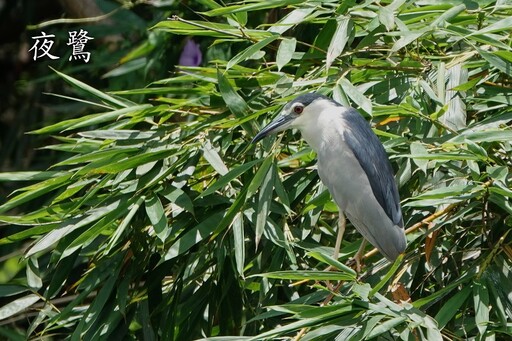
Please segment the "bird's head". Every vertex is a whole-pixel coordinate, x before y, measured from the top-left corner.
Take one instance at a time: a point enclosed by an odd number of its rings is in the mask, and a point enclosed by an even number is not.
[[[290,128],[299,128],[309,120],[313,120],[324,107],[330,105],[336,105],[338,104],[323,95],[316,93],[308,93],[299,96],[285,105],[281,113],[271,122],[266,126],[256,135],[251,143],[255,143],[267,136]]]

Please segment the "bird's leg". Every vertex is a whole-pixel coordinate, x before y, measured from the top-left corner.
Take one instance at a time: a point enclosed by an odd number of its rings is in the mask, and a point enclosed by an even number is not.
[[[360,273],[361,271],[361,266],[362,260],[364,256],[364,252],[366,244],[367,244],[367,240],[363,238],[363,241],[362,241],[360,246],[354,257],[354,260],[356,264],[356,269],[357,273]]]
[[[344,214],[340,207],[339,209],[338,232],[333,255],[333,258],[337,260],[339,256],[339,252],[340,250],[341,244],[345,230],[346,224],[346,219]]]
[[[342,210],[339,207],[339,209],[338,231],[336,241],[333,254],[333,259],[338,260],[340,248],[344,233],[346,225],[346,219]],[[334,291],[335,289],[334,288],[328,280],[326,284],[329,289],[329,290]],[[326,271],[330,271],[334,269],[334,267],[330,265],[324,270]]]

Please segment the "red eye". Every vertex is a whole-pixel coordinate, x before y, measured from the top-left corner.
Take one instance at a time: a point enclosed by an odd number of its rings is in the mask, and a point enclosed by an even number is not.
[[[299,114],[301,114],[303,111],[304,107],[300,105],[298,105],[293,108],[294,113]]]

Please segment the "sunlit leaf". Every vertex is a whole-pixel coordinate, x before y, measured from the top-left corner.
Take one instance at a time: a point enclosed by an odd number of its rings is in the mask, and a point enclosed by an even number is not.
[[[297,42],[295,38],[286,38],[281,41],[281,42],[278,49],[276,59],[276,63],[279,71],[281,70],[283,66],[284,66],[290,62],[292,58],[296,48],[296,42]]]

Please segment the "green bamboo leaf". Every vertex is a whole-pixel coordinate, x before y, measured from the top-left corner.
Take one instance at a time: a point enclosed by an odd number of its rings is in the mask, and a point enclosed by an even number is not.
[[[368,332],[367,338],[370,339],[374,338],[386,332],[387,332],[391,331],[394,327],[405,322],[406,318],[405,316],[401,316],[397,317],[394,317],[386,321],[379,324],[374,328],[372,330],[369,334]]]
[[[371,116],[372,114],[372,102],[349,81],[345,78],[341,78],[339,81],[340,86],[342,87],[344,91],[350,98],[356,104],[367,113]]]
[[[482,44],[487,45],[493,46],[501,50],[510,50],[510,47],[499,40],[495,39],[492,34],[476,34],[472,35],[475,31],[461,26],[452,25],[448,25],[444,29],[453,34],[454,37],[461,39],[466,37],[471,36],[471,40]]]
[[[292,58],[295,51],[296,47],[297,40],[294,38],[284,38],[281,42],[278,49],[276,57],[276,63],[279,71],[287,64],[291,61]]]
[[[4,305],[4,306],[0,308],[0,320],[4,320],[28,308],[41,299],[41,296],[34,294],[30,294],[25,296],[24,296]]]
[[[46,180],[64,175],[67,173],[59,171],[19,171],[17,172],[0,172],[0,182],[11,181],[33,181]]]
[[[85,188],[90,187],[88,186],[93,186],[97,183],[98,179],[94,178],[89,178],[91,179],[87,179],[69,184],[63,192],[62,192],[52,200],[52,204],[54,204],[65,201],[66,199],[71,198],[76,194]]]
[[[498,51],[493,51],[492,53],[507,61],[507,62],[512,63],[512,52],[510,51],[504,50],[500,50]]]
[[[210,164],[215,170],[215,171],[221,175],[226,175],[229,171],[229,170],[222,160],[222,159],[218,153],[213,147],[210,142],[211,141],[206,140],[204,144],[202,149],[203,151],[203,156]]]
[[[483,338],[486,332],[488,326],[490,322],[489,309],[489,292],[487,288],[487,284],[482,281],[475,281],[473,285],[473,298],[475,313],[475,322],[477,327],[479,331],[480,336]]]
[[[502,183],[507,183],[508,176],[509,172],[509,168],[506,166],[487,166],[486,171],[492,179],[498,180]]]
[[[140,207],[144,202],[147,198],[145,196],[141,196],[137,198],[137,199],[129,209],[126,215],[122,221],[117,227],[111,237],[105,250],[105,255],[111,252],[126,229],[131,222],[133,218],[138,211]]]
[[[385,7],[381,7],[378,13],[379,20],[386,28],[389,32],[390,31],[395,27],[394,14],[392,8],[391,9],[389,5]]]
[[[25,240],[31,237],[40,236],[47,233],[51,231],[60,225],[56,223],[50,224],[42,224],[40,223],[34,227],[25,229],[17,233],[14,233],[0,239],[0,245],[13,243]],[[9,217],[1,216],[0,220],[15,225],[34,225],[34,222],[22,224],[18,221],[15,216],[14,219],[8,219]]]
[[[79,252],[74,252],[73,256],[62,258],[59,262],[55,268],[55,272],[52,277],[45,294],[45,298],[50,299],[55,297],[59,292],[65,284],[67,280],[71,275],[72,271],[76,261],[79,255]]]
[[[224,7],[216,8],[206,12],[202,12],[203,15],[212,16],[217,16],[235,13],[242,12],[249,12],[259,10],[295,5],[305,2],[305,0],[262,0],[258,1],[254,1],[246,3],[242,5],[222,6]]]
[[[263,48],[274,41],[280,37],[277,35],[273,35],[268,37],[253,44],[233,57],[226,65],[226,70],[230,69],[234,66],[239,64],[239,63],[247,60]]]
[[[352,28],[352,25],[350,17],[344,16],[340,16],[336,18],[336,22],[337,26],[328,48],[326,58],[326,68],[329,69],[335,59],[340,56],[349,40]]]
[[[259,242],[266,226],[271,202],[273,195],[273,185],[274,181],[273,176],[274,173],[269,169],[267,167],[267,171],[262,183],[259,195],[257,209],[256,213],[255,234],[255,242],[256,248],[258,248]]]
[[[222,219],[216,227],[214,235],[215,236],[224,231],[227,227],[232,225],[235,219],[237,214],[241,212],[246,202],[246,198],[247,190],[245,187],[238,195],[229,209],[225,213]]]
[[[466,5],[464,4],[461,4],[454,6],[449,9],[439,16],[437,16],[435,20],[429,26],[434,27],[446,25],[446,22],[448,22],[452,19],[459,15],[462,12],[466,10]]]
[[[79,132],[78,135],[83,137],[95,139],[108,140],[131,140],[131,141],[139,139],[146,140],[153,138],[159,135],[159,132],[148,132],[137,130],[112,130],[94,130]]]
[[[53,150],[58,151],[75,154],[84,154],[98,150],[102,147],[102,141],[94,141],[89,139],[81,138],[74,138],[58,136],[54,136],[54,138],[62,142],[57,144],[47,145],[41,148],[42,149]]]
[[[217,226],[221,221],[225,212],[218,212],[213,214],[208,217],[203,221],[196,226],[192,228],[178,238],[176,240],[171,246],[166,253],[163,258],[165,260],[169,260],[177,257],[187,251],[195,245],[210,236],[216,230]]]
[[[290,206],[290,202],[287,191],[284,186],[280,178],[277,165],[273,164],[272,169],[274,173],[274,185],[275,191],[285,208],[288,214],[292,213]]]
[[[354,275],[350,274],[337,272],[324,271],[302,270],[298,270],[296,271],[279,271],[267,273],[257,274],[248,277],[261,277],[274,279],[293,280],[311,280],[315,281],[332,280],[352,280]]]
[[[416,200],[429,199],[436,199],[448,197],[465,196],[469,195],[473,195],[482,191],[483,190],[482,186],[473,184],[466,184],[462,185],[452,185],[447,187],[443,187],[427,191],[413,198]]]
[[[218,69],[217,76],[219,85],[219,89],[221,93],[223,99],[226,104],[232,113],[237,117],[244,117],[249,110],[247,104],[244,100],[233,88],[226,77]]]
[[[146,95],[173,94],[200,95],[202,94],[210,88],[213,88],[213,84],[199,88],[185,88],[177,86],[175,87],[150,87],[138,89],[123,90],[113,91],[110,92],[111,94],[127,96],[128,95]]]
[[[394,44],[391,49],[392,52],[395,52],[399,50],[413,42],[417,40],[421,37],[429,32],[429,28],[424,28],[417,31],[402,31],[398,33],[401,37],[401,38],[397,40]]]
[[[420,308],[428,304],[435,302],[446,295],[450,293],[455,289],[462,285],[466,286],[470,286],[470,282],[473,280],[473,276],[469,276],[465,275],[465,276],[460,277],[456,280],[451,282],[440,290],[436,292],[416,300],[412,305],[416,308]]]
[[[482,79],[482,77],[477,77],[473,79],[472,79],[465,83],[459,85],[447,90],[460,91],[467,91],[475,88],[475,87]]]
[[[272,157],[268,157],[266,158],[265,158],[262,165],[261,165],[249,184],[248,189],[247,196],[248,198],[252,197],[253,194],[257,192],[266,176],[267,176],[268,171],[273,163],[273,159]]]
[[[471,140],[467,139],[466,138],[465,142],[467,146],[467,149],[474,154],[480,157],[481,160],[486,160],[488,159],[488,155],[486,150],[480,145]]]
[[[428,154],[419,153],[414,155],[408,154],[403,156],[414,159],[435,160],[443,161],[446,160],[453,161],[458,160],[456,161],[471,160],[480,161],[480,157],[473,154],[469,154],[462,149],[459,153],[449,152],[426,153]]]
[[[144,110],[152,108],[152,105],[144,104],[145,105],[130,106],[126,106],[121,109],[114,110],[107,112],[88,115],[73,119],[63,121],[32,131],[33,134],[46,134],[76,129],[108,122],[114,121],[125,115],[144,111]]]
[[[117,153],[110,161],[102,159],[97,163],[91,163],[81,169],[78,173],[79,175],[86,174],[89,172],[98,173],[116,174],[129,169],[133,169],[139,166],[156,161],[159,161],[171,156],[176,156],[180,152],[174,149],[170,148],[169,149],[149,151],[147,151],[138,155],[127,157],[121,153]]]
[[[170,188],[158,193],[163,195],[166,199],[178,206],[184,209],[194,215],[194,204],[190,198],[182,189],[170,187]]]
[[[22,193],[12,198],[4,204],[0,206],[0,213],[6,212],[26,202],[30,201],[43,195],[53,191],[68,184],[72,175],[73,174],[68,173],[46,180],[45,180],[34,185],[28,186],[22,189],[23,191]]]
[[[110,212],[100,219],[89,228],[82,233],[71,242],[62,253],[61,260],[73,254],[80,248],[86,245],[90,242],[101,236],[104,231],[110,229],[115,230],[119,228],[119,221],[123,216],[125,219],[120,223],[123,224],[126,219],[126,214],[130,214],[130,209],[134,207],[135,198],[128,199],[127,197],[121,197],[117,206]],[[140,197],[136,198],[139,202],[144,198]]]
[[[113,109],[120,108],[125,108],[129,107],[131,103],[129,101],[123,100],[113,97],[86,84],[76,79],[56,70],[52,68],[53,71],[62,78],[68,83],[81,90],[87,94],[96,98],[100,100],[103,104],[108,105]]]
[[[18,285],[4,284],[0,284],[0,297],[4,298],[7,297],[20,294],[24,292],[29,290],[26,286]]]
[[[147,59],[143,57],[141,58],[134,59],[137,55],[141,54],[142,55],[150,53],[152,49],[152,45],[145,43],[136,50],[126,56],[121,60],[122,64],[115,68],[103,74],[101,78],[106,78],[117,77],[129,74],[137,70],[143,69],[147,64]]]
[[[41,274],[38,261],[36,257],[30,257],[27,262],[26,273],[27,283],[30,288],[35,291],[40,290],[43,285]]]
[[[222,6],[215,2],[215,0],[197,0],[197,2],[209,8],[213,9],[217,8],[221,8]]]
[[[166,20],[158,23],[150,29],[154,29],[169,32],[173,34],[191,36],[204,36],[227,39],[232,39],[235,37],[243,38],[247,36],[259,40],[271,36],[270,32],[264,30],[246,29],[242,32],[246,35],[244,36],[239,28],[227,24],[204,21],[197,21],[191,20],[186,22],[177,20]]]
[[[112,211],[117,209],[122,201],[118,200],[110,204],[103,207],[94,208],[87,212],[87,214],[65,221],[57,228],[46,234],[40,239],[27,251],[25,256],[29,257],[39,252],[46,251],[52,246],[67,235],[81,227],[85,226],[100,219]]]
[[[267,30],[273,33],[277,33],[281,35],[290,29],[295,25],[302,23],[307,22],[306,18],[313,13],[314,13],[315,9],[313,8],[297,8],[287,14],[274,25],[273,25]]]
[[[222,176],[214,183],[203,192],[199,196],[198,198],[205,197],[226,186],[231,181],[239,176],[244,173],[255,165],[262,162],[265,159],[257,159],[241,165],[234,168],[223,176]]]
[[[145,200],[145,204],[146,212],[153,226],[155,232],[158,238],[163,242],[165,241],[167,234],[167,221],[163,205],[156,194]]]
[[[274,339],[278,335],[286,335],[292,332],[296,332],[304,328],[322,325],[327,321],[332,321],[334,318],[338,321],[342,320],[342,317],[348,315],[349,317],[345,323],[348,324],[351,322],[353,315],[359,313],[360,309],[352,307],[351,305],[345,305],[339,304],[336,311],[334,311],[316,317],[300,319],[300,320],[280,326],[274,328],[266,332],[260,334],[250,339],[250,340],[255,341],[259,340]]]
[[[233,226],[232,228],[233,232],[234,250],[235,254],[236,268],[239,275],[243,277],[244,276],[245,258],[245,243],[244,222],[243,215],[240,211],[235,217],[233,221]]]
[[[101,160],[108,160],[110,163],[116,155],[123,154],[127,154],[140,152],[140,148],[133,148],[129,147],[120,149],[116,148],[113,149],[111,148],[94,151],[88,153],[76,155],[55,164],[54,167],[58,167],[68,165],[74,165],[82,163],[88,163]]]
[[[412,143],[411,143],[410,147],[411,155],[420,154],[424,155],[428,153],[427,149],[424,147],[422,143],[416,141]],[[424,159],[413,159],[414,162],[422,172],[426,174],[427,171],[428,161]]]
[[[332,266],[337,269],[349,274],[353,275],[353,280],[355,280],[357,276],[357,273],[351,268],[331,257],[329,257],[319,252],[313,251],[308,251],[307,255],[316,259]]]
[[[378,294],[378,292],[390,279],[396,272],[400,266],[404,257],[402,253],[394,262],[389,270],[379,283],[373,287],[369,294],[369,297],[371,297]]]
[[[449,321],[458,313],[459,309],[465,302],[469,296],[473,288],[467,286],[462,288],[462,289],[450,298],[436,314],[435,318],[438,323],[440,329],[444,328]]]
[[[499,56],[492,53],[486,51],[477,47],[475,47],[479,54],[492,66],[509,76],[512,76],[512,63],[499,57]]]
[[[508,198],[509,197],[505,197],[502,195],[494,193],[490,193],[492,194],[489,197],[489,201],[494,203],[499,206],[506,212],[510,215],[512,215],[512,204]],[[494,191],[495,190],[491,191],[494,192]]]
[[[481,35],[496,32],[502,32],[507,30],[511,28],[512,26],[512,17],[507,17],[500,20],[499,20],[491,25],[482,28],[469,34],[469,36],[476,35]]]
[[[118,277],[121,267],[118,267],[111,269],[112,273],[103,285],[90,305],[84,315],[84,318],[79,321],[77,328],[73,332],[71,336],[71,340],[76,341],[81,340],[83,335],[93,326],[97,324],[97,320],[102,316],[102,311],[105,306],[109,301],[109,297],[117,281]]]
[[[487,130],[472,131],[468,131],[456,136],[446,142],[459,143],[463,143],[469,140],[475,143],[490,142],[503,142],[512,141],[512,130],[494,129],[485,129]]]

